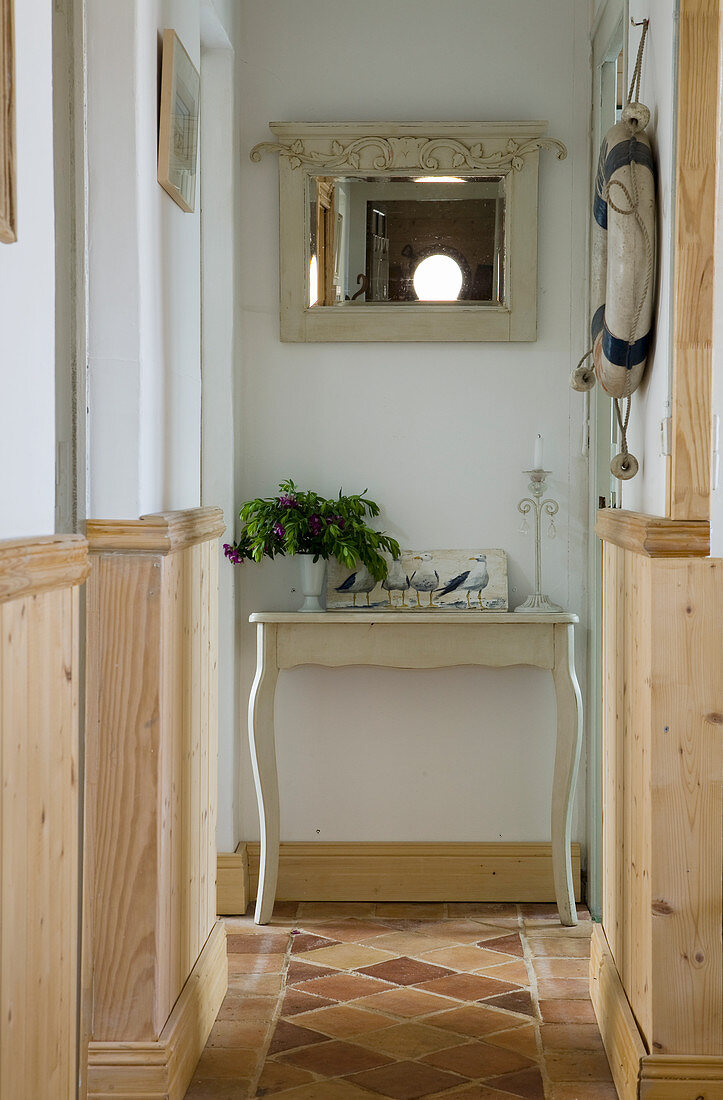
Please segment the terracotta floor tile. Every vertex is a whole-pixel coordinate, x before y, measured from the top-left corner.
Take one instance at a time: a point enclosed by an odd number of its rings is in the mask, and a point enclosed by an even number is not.
[[[419,986],[422,990],[436,993],[466,1001],[473,1001],[517,990],[517,986],[491,978],[485,975],[461,973],[426,981]]]
[[[559,923],[559,912],[556,903],[524,903],[519,905],[520,913],[524,920],[531,919],[548,919]]]
[[[538,988],[540,999],[552,999],[556,998],[571,999],[585,999],[589,997],[589,985],[588,978],[538,978]]]
[[[493,924],[498,918],[507,919],[517,919],[517,905],[513,903],[474,903],[462,902],[460,903],[448,903],[448,914],[450,918],[463,917],[475,917]]]
[[[530,935],[528,938],[533,955],[537,957],[563,957],[588,958],[590,954],[590,943],[587,937],[540,937]]]
[[[617,1091],[612,1083],[592,1082],[571,1082],[554,1084],[550,1100],[618,1100]]]
[[[426,952],[442,948],[448,948],[452,946],[451,942],[442,938],[426,934],[422,932],[404,931],[392,931],[370,942],[374,947],[389,951],[399,955],[408,955],[414,957],[418,957]]]
[[[259,1079],[257,1089],[255,1094],[257,1097],[269,1095],[312,1082],[314,1078],[312,1074],[297,1067],[272,1061],[267,1061]]]
[[[194,1075],[195,1080],[207,1079],[217,1081],[251,1077],[255,1071],[259,1054],[258,1050],[206,1048],[202,1053]]]
[[[279,1020],[276,1026],[269,1049],[269,1056],[298,1047],[319,1043],[327,1040],[327,1036],[319,1033],[310,1028],[306,1028],[297,1024]]]
[[[587,1051],[577,1050],[573,1052],[545,1052],[545,1065],[550,1080],[554,1082],[575,1081],[612,1081],[610,1070],[604,1051]]]
[[[530,1059],[516,1052],[493,1046],[484,1041],[476,1041],[437,1052],[422,1057],[424,1062],[469,1078],[488,1078],[529,1068],[534,1064]]]
[[[251,1080],[245,1079],[218,1081],[201,1080],[194,1077],[183,1100],[246,1100],[250,1096]]]
[[[321,967],[292,958],[289,964],[286,974],[286,985],[295,985],[301,982],[306,982],[315,978],[337,973],[337,971],[329,967]]]
[[[213,1048],[236,1049],[241,1048],[254,1049],[258,1052],[263,1045],[271,1023],[271,1015],[266,1020],[249,1023],[242,1020],[216,1020],[211,1031],[206,1044],[206,1048]]]
[[[274,1013],[277,1001],[277,997],[255,997],[233,989],[227,992],[216,1019],[222,1021],[239,1020],[251,1024],[270,1020]]]
[[[536,957],[534,961],[534,966],[537,976],[542,979],[553,978],[575,979],[580,978],[587,980],[589,971],[589,960],[584,958]]]
[[[336,1040],[328,1040],[321,1044],[285,1052],[278,1060],[296,1065],[326,1077],[345,1076],[378,1067],[389,1063],[390,1059],[385,1055],[348,1042]]]
[[[314,933],[305,933],[300,931],[292,933],[291,948],[292,955],[296,955],[310,951],[314,949],[330,947],[337,945],[339,941],[332,938]]]
[[[386,902],[388,903],[377,903],[375,913],[376,918],[397,918],[417,920],[439,920],[444,919],[446,915],[444,903],[422,903],[418,902],[404,903]]]
[[[411,987],[393,988],[353,1002],[354,1006],[362,1007],[369,1010],[406,1018],[410,1018],[438,1012],[456,1005],[454,1000],[422,991]]]
[[[390,1017],[358,1008],[356,1001],[352,1004],[337,1004],[307,1013],[297,1022],[335,1038],[344,1039],[391,1026],[395,1021]]]
[[[283,978],[281,973],[234,974],[229,970],[229,993],[237,994],[249,997],[264,996],[278,994],[282,988]]]
[[[512,1100],[512,1093],[504,1092],[481,1083],[476,1083],[457,1089],[433,1094],[428,1100]]]
[[[447,1030],[437,1028],[429,1024],[406,1021],[365,1035],[356,1039],[360,1044],[370,1049],[376,1050],[397,1059],[416,1059],[425,1054],[457,1045],[468,1041],[466,1037],[459,1036]]]
[[[484,938],[497,938],[509,934],[509,930],[504,928],[488,926],[470,919],[461,918],[459,919],[428,923],[423,929],[424,933],[436,937],[440,937],[450,944],[463,944],[476,943]]]
[[[528,970],[524,960],[520,959],[516,959],[513,961],[495,966],[484,967],[476,972],[507,981],[518,985],[529,986],[530,980]]]
[[[535,1068],[520,1072],[506,1075],[496,1078],[488,1083],[515,1096],[523,1097],[527,1100],[545,1100],[545,1091],[542,1077],[539,1069]]]
[[[281,973],[286,955],[278,953],[271,954],[233,954],[228,956],[228,968],[229,976],[244,974]]]
[[[485,1004],[477,1004],[473,1003],[443,1012],[435,1016],[432,1021],[435,1027],[446,1028],[456,1033],[473,1038],[480,1038],[511,1027],[521,1027],[525,1026],[521,1020],[517,1020],[506,1013],[489,1007]]]
[[[348,1001],[363,997],[392,988],[392,984],[356,972],[350,973],[337,973],[329,976],[315,979],[311,982],[301,984],[294,987],[339,1001]]]
[[[229,954],[238,953],[251,953],[255,954],[262,953],[270,954],[277,953],[285,953],[289,940],[288,934],[275,933],[269,934],[262,934],[245,933],[241,934],[227,934],[227,950]]]
[[[460,1083],[460,1078],[456,1075],[420,1063],[403,1061],[378,1069],[354,1075],[351,1079],[363,1087],[390,1100],[416,1100]]]
[[[525,1025],[488,1036],[485,1041],[496,1046],[500,1046],[517,1052],[531,1059],[535,1060],[539,1057],[536,1028],[531,1025]]]
[[[330,937],[338,941],[360,943],[370,941],[389,932],[388,926],[382,922],[366,921],[355,918],[349,918],[328,922],[310,922],[303,925],[304,930],[317,935]]]
[[[317,1081],[311,1084],[282,1093],[278,1100],[370,1100],[371,1094],[367,1091],[342,1078],[338,1078],[328,1081]]]
[[[524,951],[519,933],[509,933],[503,936],[491,938],[484,938],[479,941],[479,946],[483,947],[488,950],[497,951],[519,957],[524,957]]]
[[[442,966],[409,958],[408,956],[403,956],[371,966],[364,966],[359,968],[359,972],[386,981],[401,985],[415,985],[422,982],[442,978],[451,974],[451,970]]]
[[[292,988],[287,990],[283,1000],[280,1013],[283,1018],[335,1004],[333,1000],[317,996],[311,993]]]
[[[361,945],[353,943],[345,943],[313,950],[303,953],[299,958],[317,965],[329,966],[339,970],[354,970],[363,968],[367,970],[375,964],[383,964],[395,957],[392,952],[380,950],[369,945]]]
[[[425,955],[425,961],[463,971],[475,971],[484,968],[509,962],[509,957],[501,953],[487,950],[481,947],[473,945],[461,945],[431,951]]]
[[[495,1006],[513,1012],[521,1013],[532,1017],[536,1016],[536,1011],[530,992],[525,990],[520,990],[493,997],[485,1000],[485,1004]]]
[[[541,1027],[541,1036],[544,1049],[552,1051],[559,1050],[602,1050],[602,1042],[598,1028],[596,1024],[544,1023]]]
[[[539,1003],[543,1023],[596,1023],[596,1019],[591,1001],[587,998],[565,1000],[561,998],[546,1000],[541,998]]]
[[[535,933],[546,936],[554,936],[558,935],[567,936],[577,935],[581,937],[590,936],[592,931],[592,922],[585,920],[574,926],[564,926],[559,921],[548,918],[525,918],[524,923],[524,929],[526,933]]]
[[[303,902],[298,905],[297,916],[298,920],[307,920],[328,921],[353,917],[364,920],[374,917],[375,904],[363,902]]]

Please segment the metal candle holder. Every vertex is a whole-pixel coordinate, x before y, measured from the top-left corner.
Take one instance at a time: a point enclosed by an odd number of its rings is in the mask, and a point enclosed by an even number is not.
[[[526,517],[530,512],[534,512],[535,532],[535,592],[516,608],[516,612],[562,612],[562,607],[551,602],[548,596],[541,592],[541,520],[543,511],[550,517],[553,531],[554,525],[552,518],[560,511],[558,502],[550,498],[542,500],[546,487],[546,478],[550,471],[539,468],[523,472],[530,477],[529,488],[533,498],[523,498],[518,504],[518,510]]]

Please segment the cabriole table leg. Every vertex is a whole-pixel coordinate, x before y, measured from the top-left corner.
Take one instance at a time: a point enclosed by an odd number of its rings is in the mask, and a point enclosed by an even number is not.
[[[258,924],[265,924],[271,919],[275,897],[278,872],[280,824],[278,783],[275,746],[274,719],[274,699],[278,672],[276,648],[276,626],[268,624],[257,624],[257,668],[249,699],[248,726],[252,766],[260,819],[260,856],[259,879],[254,920]]]
[[[571,829],[574,793],[582,742],[582,700],[574,665],[574,634],[572,624],[555,624],[555,659],[553,674],[557,705],[557,735],[551,817],[551,831],[554,883],[560,920],[563,925],[571,926],[577,923],[571,860]]]

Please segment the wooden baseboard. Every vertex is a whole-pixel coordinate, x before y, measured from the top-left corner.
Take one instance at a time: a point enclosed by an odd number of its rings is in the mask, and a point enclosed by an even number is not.
[[[697,1055],[683,1056],[652,1055],[643,1058],[640,1070],[639,1100],[723,1100],[723,1058]]]
[[[281,843],[277,900],[320,901],[494,901],[555,902],[551,849],[549,843],[330,843]],[[219,886],[223,876],[224,887],[220,894],[219,913],[243,912],[228,906],[255,898],[258,883],[260,844],[241,844],[235,853],[219,855]],[[571,845],[576,900],[580,900],[580,844]],[[243,886],[244,849],[248,864],[248,888]]]
[[[155,1041],[139,1042],[91,1042],[89,1046],[88,1069],[88,1100],[182,1100],[225,995],[228,982],[228,971],[225,930],[221,921],[215,924],[159,1038]]]
[[[622,985],[602,927],[596,924],[592,932],[590,970],[590,994],[618,1095],[619,1100],[638,1100],[640,1065],[647,1052]]]
[[[216,883],[217,911],[218,915],[235,915],[245,913],[250,901],[247,852],[245,844],[239,844],[234,853],[219,853],[217,857],[217,879]]]

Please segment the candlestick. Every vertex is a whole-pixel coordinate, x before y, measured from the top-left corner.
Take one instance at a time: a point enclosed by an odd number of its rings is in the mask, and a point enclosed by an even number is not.
[[[552,518],[559,510],[558,502],[550,498],[542,499],[546,486],[546,477],[550,472],[539,467],[524,472],[530,477],[529,488],[533,498],[523,498],[518,504],[518,510],[526,517],[530,512],[534,512],[535,534],[535,591],[514,611],[519,612],[537,612],[548,613],[562,611],[561,607],[551,602],[548,596],[541,592],[541,519],[543,511],[551,517],[551,526],[554,531],[554,522]],[[536,452],[538,444],[542,451],[542,437],[538,435],[535,448]]]

